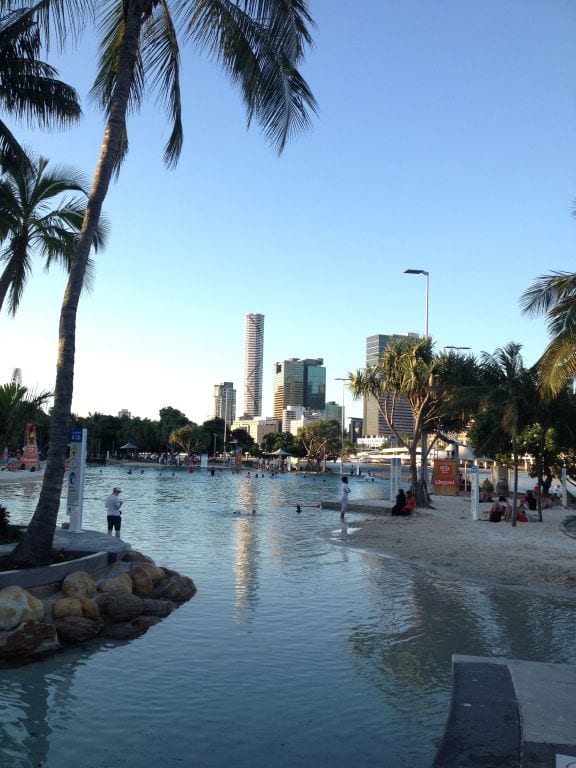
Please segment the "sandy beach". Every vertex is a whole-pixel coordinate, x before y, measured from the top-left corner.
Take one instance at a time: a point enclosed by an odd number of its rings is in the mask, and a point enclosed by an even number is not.
[[[356,514],[349,515],[346,545],[375,551],[433,570],[469,580],[537,590],[550,590],[568,592],[576,597],[576,539],[560,531],[561,522],[575,511],[558,508],[543,511],[543,522],[518,523],[514,528],[507,522],[493,523],[484,520],[476,521],[472,519],[470,499],[466,497],[444,497],[434,496],[433,501],[434,509],[419,509],[411,518],[369,515],[362,519]]]

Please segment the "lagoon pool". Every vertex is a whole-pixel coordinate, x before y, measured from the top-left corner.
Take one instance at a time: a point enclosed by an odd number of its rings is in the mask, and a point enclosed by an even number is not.
[[[124,488],[123,536],[137,549],[194,579],[199,593],[144,636],[126,643],[97,642],[23,668],[0,671],[0,768],[140,768],[144,764],[173,768],[269,768],[428,767],[441,737],[450,695],[452,653],[576,663],[573,635],[573,602],[568,599],[459,583],[395,561],[347,547],[351,534],[340,528],[337,511],[307,506],[297,515],[296,504],[308,505],[339,497],[339,478],[287,475],[258,477],[228,472],[175,472],[149,467],[143,472],[118,467],[87,470],[84,517],[85,528],[105,530],[104,498],[115,484]],[[10,509],[14,522],[26,522],[34,508],[39,483],[25,485],[1,484],[0,501]],[[353,498],[382,496],[381,483],[352,482]]]

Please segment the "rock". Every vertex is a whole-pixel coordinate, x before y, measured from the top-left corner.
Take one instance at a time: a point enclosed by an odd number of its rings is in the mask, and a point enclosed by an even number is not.
[[[41,621],[44,617],[44,607],[41,601],[21,587],[17,586],[10,586],[0,590],[0,629],[11,629],[19,623],[29,621]],[[15,619],[18,612],[14,613],[11,601],[23,607],[17,622],[11,626],[4,626],[4,621],[10,622]],[[1,610],[5,600],[6,602],[7,612]],[[2,617],[3,612],[5,616],[3,620]]]
[[[100,620],[100,611],[98,605],[92,599],[86,598],[80,598],[80,602],[82,607],[82,615],[88,618],[98,621]]]
[[[96,593],[97,589],[96,584],[90,575],[83,571],[76,571],[66,576],[63,581],[62,586],[62,592],[65,597],[77,598],[86,597],[92,598]]]
[[[152,563],[141,562],[134,566],[132,570],[138,569],[139,570],[143,570],[148,573],[151,578],[154,585],[158,584],[162,579],[166,578],[167,575],[163,569]]]
[[[154,564],[153,559],[146,555],[138,551],[134,550],[129,550],[122,559],[126,562],[134,562]]]
[[[0,630],[11,630],[19,625],[24,612],[24,607],[21,602],[10,598],[0,599]]]
[[[60,648],[55,628],[50,624],[37,621],[29,621],[22,624],[15,630],[5,634],[0,644],[0,659],[4,662],[17,663],[23,661],[26,657],[55,651]]]
[[[161,618],[150,616],[139,616],[131,621],[117,624],[107,625],[103,631],[106,638],[118,640],[128,640],[139,636],[143,634],[152,626],[160,622]]]
[[[181,575],[171,571],[172,575],[161,581],[156,587],[153,593],[152,597],[159,599],[165,598],[178,603],[184,602],[192,598],[197,590],[193,582],[190,578]]]
[[[110,592],[123,591],[131,594],[133,589],[131,577],[126,572],[112,578],[104,580],[98,586],[100,592]]]
[[[113,592],[104,592],[98,595],[95,600],[104,621],[114,623],[128,622],[140,615],[142,612],[142,599],[124,590],[118,590]]]
[[[101,623],[81,616],[68,616],[68,617],[56,619],[54,625],[59,639],[62,644],[72,644],[86,641],[98,635],[102,628]]]
[[[63,598],[56,601],[53,606],[53,619],[55,620],[71,616],[83,616],[82,604],[80,598]]]
[[[154,584],[150,575],[141,565],[135,565],[128,574],[132,582],[132,592],[141,597],[149,597],[154,590]]]
[[[166,599],[162,599],[142,598],[142,615],[147,616],[153,616],[161,618],[164,618],[169,615],[176,606],[174,602]]]

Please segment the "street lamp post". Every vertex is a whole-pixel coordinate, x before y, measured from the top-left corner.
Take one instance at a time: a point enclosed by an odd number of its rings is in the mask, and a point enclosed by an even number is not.
[[[341,377],[338,377],[334,380],[342,382],[342,395],[341,418],[341,475],[344,471],[344,466],[343,462],[344,458],[345,426],[345,408],[344,404],[345,394],[345,382],[349,379]]]
[[[426,279],[426,287],[425,310],[425,338],[428,338],[429,334],[428,318],[429,312],[429,272],[425,270],[419,269],[406,269],[403,273],[408,274],[424,275]]]

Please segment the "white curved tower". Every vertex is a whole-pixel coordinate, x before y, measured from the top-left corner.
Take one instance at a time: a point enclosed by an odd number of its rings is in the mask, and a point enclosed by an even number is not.
[[[248,313],[245,317],[245,373],[244,396],[244,417],[253,418],[261,416],[262,404],[263,358],[264,326],[264,314]]]

